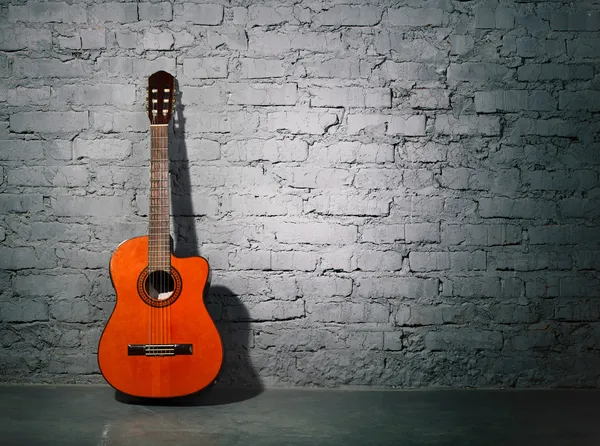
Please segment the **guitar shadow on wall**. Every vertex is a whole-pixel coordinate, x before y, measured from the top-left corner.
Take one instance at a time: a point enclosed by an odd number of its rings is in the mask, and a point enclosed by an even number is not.
[[[132,397],[116,391],[116,400],[130,404],[194,406],[226,404],[246,400],[258,395],[263,392],[263,386],[250,360],[249,351],[252,333],[249,321],[249,313],[239,297],[226,287],[209,283],[206,288],[204,298],[205,305],[220,334],[224,351],[223,363],[218,377],[217,383],[195,394],[183,397],[168,399],[149,399]],[[196,230],[198,210],[193,208],[192,187],[185,129],[184,105],[178,83],[175,81],[177,95],[174,113],[174,124],[170,129],[169,142],[169,153],[172,181],[171,205],[174,223],[175,237],[174,255],[178,257],[189,257],[202,255]],[[235,307],[236,311],[225,311],[225,305]]]

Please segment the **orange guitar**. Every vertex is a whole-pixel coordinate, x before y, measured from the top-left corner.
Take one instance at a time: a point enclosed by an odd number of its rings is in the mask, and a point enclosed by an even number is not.
[[[147,96],[151,135],[149,235],[126,240],[118,246],[110,261],[110,272],[117,299],[115,308],[103,332],[98,349],[98,361],[101,372],[110,385],[122,392],[133,396],[161,398],[183,396],[200,390],[214,381],[222,364],[223,350],[218,332],[203,303],[203,292],[207,282],[209,269],[208,262],[202,257],[178,258],[171,254],[168,160],[168,126],[174,105],[173,76],[161,70],[150,77]]]

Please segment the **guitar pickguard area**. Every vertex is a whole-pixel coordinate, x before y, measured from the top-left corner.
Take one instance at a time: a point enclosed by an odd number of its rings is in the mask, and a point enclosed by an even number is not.
[[[163,271],[157,271],[149,272],[148,268],[144,269],[139,276],[137,285],[138,293],[144,302],[150,306],[160,308],[168,306],[175,302],[180,295],[182,290],[182,282],[180,274],[175,268],[171,266],[170,273]]]

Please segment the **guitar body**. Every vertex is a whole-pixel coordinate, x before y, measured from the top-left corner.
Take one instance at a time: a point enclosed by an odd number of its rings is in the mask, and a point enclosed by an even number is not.
[[[113,254],[110,264],[110,272],[117,299],[115,308],[103,332],[98,349],[98,361],[101,372],[112,387],[126,394],[142,397],[161,398],[183,396],[199,391],[214,381],[222,365],[223,351],[219,334],[203,302],[204,290],[207,283],[209,268],[207,261],[201,257],[177,258],[171,254],[171,274],[174,283],[168,297],[150,298],[146,291],[148,280],[148,236],[132,238],[122,243]],[[171,355],[171,345],[185,346],[183,354],[175,349]],[[147,349],[144,354],[143,345]]]

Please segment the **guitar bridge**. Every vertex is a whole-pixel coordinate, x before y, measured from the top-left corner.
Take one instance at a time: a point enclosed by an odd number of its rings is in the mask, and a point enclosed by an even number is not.
[[[187,355],[192,355],[193,351],[193,347],[192,344],[128,344],[128,356],[164,356]]]

